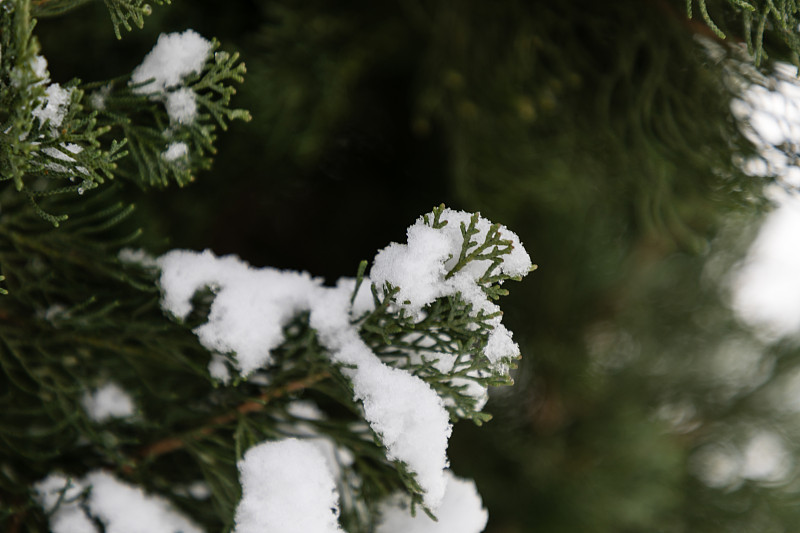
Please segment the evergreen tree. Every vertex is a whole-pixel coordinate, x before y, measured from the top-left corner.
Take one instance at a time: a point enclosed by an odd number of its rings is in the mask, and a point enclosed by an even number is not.
[[[793,340],[766,340],[740,324],[726,305],[726,285],[765,206],[764,185],[789,186],[775,169],[747,170],[767,145],[793,161],[796,146],[758,138],[736,106],[753,86],[771,89],[789,64],[798,64],[800,8],[788,0],[557,2],[251,0],[232,3],[123,0],[0,0],[0,244],[0,367],[0,527],[8,531],[247,531],[450,532],[791,531],[797,522],[796,411],[786,406],[799,354]],[[772,469],[747,470],[748,453],[772,460]],[[520,284],[504,284],[532,270],[523,242],[541,269]]]

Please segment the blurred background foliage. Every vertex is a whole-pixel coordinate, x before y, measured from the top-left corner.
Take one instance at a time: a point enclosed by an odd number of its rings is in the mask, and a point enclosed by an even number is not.
[[[688,19],[685,1],[566,1],[394,0],[386,2],[301,0],[179,1],[153,9],[143,28],[116,39],[103,4],[92,1],[64,18],[42,18],[36,30],[54,82],[102,80],[131,72],[161,33],[191,28],[241,54],[249,72],[233,103],[252,112],[252,122],[234,124],[220,136],[214,167],[189,186],[154,193],[124,192],[135,200],[147,247],[157,254],[175,246],[238,254],[253,264],[305,270],[334,282],[391,241],[402,240],[404,228],[434,204],[479,212],[517,232],[540,268],[504,302],[507,323],[524,352],[514,389],[497,392],[487,409],[496,419],[486,426],[457,425],[450,447],[454,472],[475,479],[491,517],[487,532],[791,532],[800,520],[796,413],[777,400],[796,364],[798,351],[790,342],[767,347],[737,324],[724,302],[726,279],[745,250],[765,203],[760,199],[765,180],[743,175],[732,157],[753,152],[730,113],[731,85],[724,82],[724,63],[710,56],[697,38],[717,39],[694,7],[696,19]],[[774,442],[784,443],[780,476],[737,472],[734,465],[753,442]],[[701,2],[731,43],[741,39],[741,2]],[[770,58],[792,59],[782,28],[767,23],[763,46]]]

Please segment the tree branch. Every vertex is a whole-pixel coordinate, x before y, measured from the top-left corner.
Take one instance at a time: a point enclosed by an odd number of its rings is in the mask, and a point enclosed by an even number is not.
[[[236,407],[233,411],[211,418],[207,423],[183,436],[169,437],[146,446],[139,450],[135,462],[147,461],[183,448],[190,441],[195,440],[212,433],[224,425],[234,421],[241,415],[256,412],[263,410],[268,402],[290,393],[305,389],[329,377],[330,373],[326,371],[308,376],[302,379],[291,382],[284,386],[264,392],[256,399],[245,402]],[[123,470],[130,471],[134,467],[128,467]]]

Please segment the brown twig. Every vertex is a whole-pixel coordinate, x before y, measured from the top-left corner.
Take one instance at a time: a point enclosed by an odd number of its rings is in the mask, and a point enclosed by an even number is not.
[[[322,372],[317,374],[313,374],[302,379],[291,382],[284,386],[264,392],[256,399],[245,402],[236,407],[233,411],[212,418],[199,428],[179,437],[169,437],[143,447],[136,455],[139,461],[150,460],[160,456],[183,448],[188,441],[195,440],[212,433],[222,426],[234,421],[241,415],[263,410],[268,402],[284,395],[304,389],[330,377],[330,372]],[[127,470],[132,470],[130,466]]]

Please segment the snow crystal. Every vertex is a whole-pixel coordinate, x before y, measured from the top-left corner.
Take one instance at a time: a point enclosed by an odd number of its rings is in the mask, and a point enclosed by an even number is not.
[[[48,86],[46,90],[46,102],[33,110],[32,113],[34,117],[38,118],[42,126],[48,119],[50,126],[56,128],[61,125],[68,109],[72,89],[62,89],[57,82]]]
[[[162,154],[162,156],[166,161],[171,162],[175,161],[188,155],[188,147],[186,143],[182,142],[175,142],[170,144],[167,148]]]
[[[166,109],[172,123],[191,124],[194,120],[197,114],[197,105],[194,91],[191,88],[185,87],[168,93],[166,101]]]
[[[171,508],[170,502],[162,497],[147,495],[139,488],[120,481],[104,471],[93,471],[81,480],[71,480],[61,474],[52,474],[34,486],[37,500],[46,512],[50,514],[50,528],[53,533],[98,533],[98,529],[89,516],[95,517],[103,524],[105,533],[137,533],[144,531],[151,533],[202,533],[201,529]],[[89,488],[84,510],[78,497]]]
[[[236,510],[234,533],[260,533],[267,531],[274,533],[330,533],[342,531],[337,522],[339,503],[334,480],[322,455],[313,444],[295,439],[286,439],[281,441],[265,442],[250,449],[238,464],[242,488],[242,498]]]
[[[422,510],[417,510],[415,518],[411,516],[409,503],[405,495],[396,495],[383,504],[380,510],[382,517],[375,533],[479,533],[483,531],[488,521],[488,514],[482,505],[482,501],[473,481],[457,478],[447,470],[446,475],[447,484],[445,496],[441,505],[435,514],[439,522],[431,520]]]
[[[131,84],[140,84],[152,80],[145,85],[135,88],[134,92],[141,94],[152,93],[164,93],[170,88],[178,86],[183,78],[193,73],[200,73],[210,53],[212,46],[211,42],[201,36],[193,30],[187,30],[182,33],[161,34],[155,46],[145,57],[142,63],[134,71],[131,78]]]
[[[129,394],[123,390],[117,383],[110,382],[91,393],[87,391],[82,398],[82,403],[85,410],[91,419],[99,424],[113,418],[122,418],[134,415],[134,404]]]

